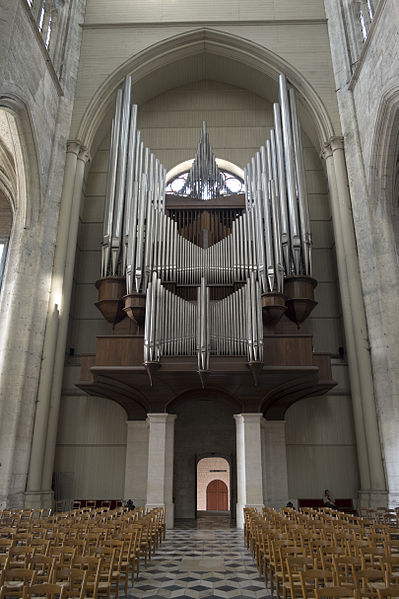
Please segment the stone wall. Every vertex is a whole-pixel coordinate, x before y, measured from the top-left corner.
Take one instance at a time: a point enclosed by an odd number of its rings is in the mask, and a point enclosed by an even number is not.
[[[398,136],[399,76],[396,66],[399,59],[399,8],[395,0],[380,0],[374,21],[355,68],[350,65],[343,24],[335,10],[335,2],[325,0],[331,43],[340,113],[345,140],[345,147],[363,294],[368,330],[363,333],[371,358],[380,437],[390,502],[392,506],[399,504],[399,451],[398,438],[399,414],[399,368],[397,358],[397,341],[399,334],[399,325],[395,309],[399,286],[398,258],[395,237],[397,214],[397,197],[393,196],[396,161],[394,154]],[[379,451],[375,446],[369,446],[369,452]]]
[[[25,0],[11,2],[0,0],[0,108],[8,111],[15,124],[14,129],[18,187],[14,202],[14,220],[0,302],[0,453],[2,457],[0,471],[0,505],[23,505],[30,453],[37,389],[39,380],[52,270],[64,169],[66,144],[69,134],[80,47],[80,24],[84,18],[85,0],[74,0],[70,16],[69,31],[65,47],[65,78],[59,82]]]

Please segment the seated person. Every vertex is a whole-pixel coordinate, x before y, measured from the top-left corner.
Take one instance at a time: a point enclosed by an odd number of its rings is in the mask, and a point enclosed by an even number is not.
[[[338,509],[337,505],[335,503],[335,499],[331,492],[327,489],[324,491],[323,500],[324,506],[327,507],[334,509]]]

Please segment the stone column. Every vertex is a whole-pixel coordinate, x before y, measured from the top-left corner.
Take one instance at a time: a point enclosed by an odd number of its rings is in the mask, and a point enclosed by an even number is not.
[[[357,252],[352,215],[343,143],[343,137],[334,137],[325,146],[322,155],[326,162],[328,176],[337,261],[349,368],[357,445],[357,451],[361,483],[360,504],[374,506],[383,504],[386,499],[386,489],[374,396],[365,312],[363,300]]]
[[[146,505],[147,489],[148,461],[148,450],[149,430],[147,421],[127,421],[127,440],[126,457],[125,476],[124,499],[132,499],[135,505],[139,507]]]
[[[288,476],[287,463],[285,421],[271,421],[263,420],[263,434],[264,438],[263,449],[263,453],[264,491],[263,496],[265,505],[278,509],[286,505],[289,499],[288,488]]]
[[[52,381],[50,392],[51,399],[49,412],[45,456],[42,477],[42,490],[45,505],[50,505],[52,498],[51,484],[53,471],[59,411],[65,356],[65,351],[69,321],[69,316],[73,279],[79,222],[80,208],[84,178],[85,168],[90,158],[87,148],[81,147],[78,156],[73,190],[67,249],[65,260],[65,267],[62,285],[60,312],[57,340],[55,351]]]
[[[261,413],[244,413],[234,416],[236,423],[237,467],[237,527],[243,528],[243,507],[254,507],[260,510],[263,506],[263,488],[262,465],[262,427],[264,419]]]
[[[77,162],[80,149],[80,143],[76,141],[70,141],[67,145],[67,152],[58,228],[50,295],[43,351],[34,425],[25,503],[26,507],[40,507],[42,503],[42,475],[46,444],[48,422],[55,352],[57,340],[59,317],[59,311],[62,299],[62,283],[64,275],[70,228],[71,213]]]
[[[148,455],[147,498],[146,507],[151,508],[160,506],[165,508],[166,512],[166,524],[168,528],[173,528],[174,518],[173,487],[174,441],[174,422],[177,415],[162,413],[153,413],[148,415],[149,432]]]

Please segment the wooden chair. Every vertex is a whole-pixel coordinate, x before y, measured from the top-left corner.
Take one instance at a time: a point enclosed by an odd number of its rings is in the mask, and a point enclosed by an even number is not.
[[[3,576],[5,571],[8,567],[9,561],[9,556],[6,554],[0,554],[0,587],[2,584]]]
[[[60,545],[62,546],[51,546],[49,552],[49,556],[55,558],[57,564],[59,564],[65,567],[71,566],[76,553],[76,547],[72,546]]]
[[[30,546],[34,549],[34,553],[39,553],[42,555],[48,555],[49,550],[50,546],[50,541],[49,539],[37,538],[33,538],[32,540],[31,538]]]
[[[60,513],[65,512],[66,510],[66,500],[57,500],[55,503],[55,512]]]
[[[26,586],[23,591],[23,599],[32,599],[38,597],[45,597],[48,599],[67,599],[67,588],[61,585],[46,583],[38,584]]]
[[[394,555],[389,555],[385,557],[381,560],[382,566],[385,571],[385,576],[387,585],[395,585],[399,583],[399,555],[393,554]]]
[[[35,578],[35,583],[44,583],[51,582],[52,578],[52,575],[55,563],[55,557],[52,558],[43,554],[35,554],[29,558],[28,564],[29,568],[33,569],[36,573]]]
[[[29,558],[34,554],[34,548],[29,546],[12,546],[9,551],[9,567],[13,569],[21,567],[22,568],[26,568],[28,563]]]
[[[381,562],[385,555],[384,547],[378,547],[374,545],[372,546],[367,546],[359,547],[359,553],[361,561],[362,569],[377,569],[381,567]]]
[[[52,578],[52,583],[65,586],[67,589],[68,598],[83,598],[86,592],[86,582],[88,574],[86,570],[79,568],[70,567],[66,568],[56,564],[53,571]]]
[[[283,582],[283,587],[287,589],[289,592],[291,599],[295,599],[295,597],[301,598],[302,594],[302,588],[301,584],[300,573],[306,570],[314,570],[314,559],[310,555],[309,557],[301,555],[302,556],[287,556],[285,559],[285,578]]]
[[[333,573],[331,570],[312,569],[308,569],[299,572],[299,576],[302,596],[305,599],[314,599],[315,591],[315,587],[328,586],[334,586],[335,584]]]
[[[356,571],[360,570],[361,566],[361,562],[359,558],[352,556],[344,556],[340,555],[338,556],[334,556],[332,565],[334,574],[335,585],[340,586],[352,586],[355,584],[354,580],[354,576]]]
[[[93,549],[92,557],[97,557],[100,561],[100,565],[97,590],[97,593],[101,595],[106,595],[108,599],[110,599],[110,596],[113,584],[113,573],[115,569],[115,560],[116,550],[111,547],[100,546]]]
[[[366,597],[377,598],[377,589],[386,587],[385,578],[385,574],[384,570],[380,569],[363,569],[354,573],[354,578],[355,586],[359,594],[362,598]]]
[[[392,585],[382,589],[378,589],[377,592],[378,599],[398,599],[399,597],[399,585]]]
[[[122,536],[125,540],[130,538],[132,539],[129,552],[129,567],[131,571],[131,581],[132,587],[134,584],[134,579],[139,576],[140,568],[141,546],[141,541],[142,527],[136,525],[124,532]]]
[[[112,583],[115,589],[115,599],[118,599],[120,579],[121,579],[121,573],[122,565],[124,561],[124,550],[125,544],[123,540],[119,539],[107,539],[104,544],[105,547],[109,547],[115,550],[115,555],[113,568],[111,576]],[[126,580],[127,578],[126,569],[123,569],[123,575],[126,587]]]
[[[8,554],[11,547],[15,546],[15,540],[12,538],[0,538],[0,554]]]
[[[35,571],[30,568],[24,568],[11,568],[4,571],[1,594],[0,595],[0,599],[7,596],[22,597],[23,590],[24,586],[31,584],[35,581]]]
[[[101,561],[99,558],[87,556],[75,556],[73,563],[73,567],[83,570],[87,573],[85,581],[86,594],[89,597],[97,598],[98,587],[101,567]]]

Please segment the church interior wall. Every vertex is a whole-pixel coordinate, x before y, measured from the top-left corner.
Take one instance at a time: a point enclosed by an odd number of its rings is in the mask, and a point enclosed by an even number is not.
[[[320,498],[326,488],[333,489],[336,497],[356,499],[359,486],[358,470],[351,400],[348,395],[335,395],[333,396],[307,398],[291,406],[286,414],[286,436],[289,497],[294,498],[311,497]]]
[[[266,49],[297,69],[319,95],[338,132],[340,127],[335,92],[326,20],[322,0],[313,0],[296,4],[288,1],[263,3],[259,1],[249,3],[244,0],[238,0],[233,7],[227,0],[223,0],[211,6],[209,0],[179,2],[166,5],[160,1],[148,3],[119,1],[116,6],[88,0],[84,29],[71,136],[78,135],[81,120],[92,99],[105,80],[134,57],[162,41],[170,40],[177,36],[204,28],[229,34],[239,41],[241,37]],[[205,64],[200,60],[195,67],[189,63],[173,73],[163,68],[144,90],[141,84],[136,85],[136,98],[141,103],[156,95],[181,83],[190,78],[195,68],[203,71],[201,78],[221,79],[225,77],[241,78],[242,85],[248,77],[251,86],[267,91],[264,79],[239,68],[239,62],[233,61],[229,68],[212,56]]]
[[[127,444],[126,411],[115,402],[102,398],[95,398],[87,396],[63,397],[60,413],[62,424],[58,431],[56,458],[54,466],[56,493],[60,493],[60,499],[119,499],[124,497],[126,448]],[[68,482],[66,489],[64,480]]]

